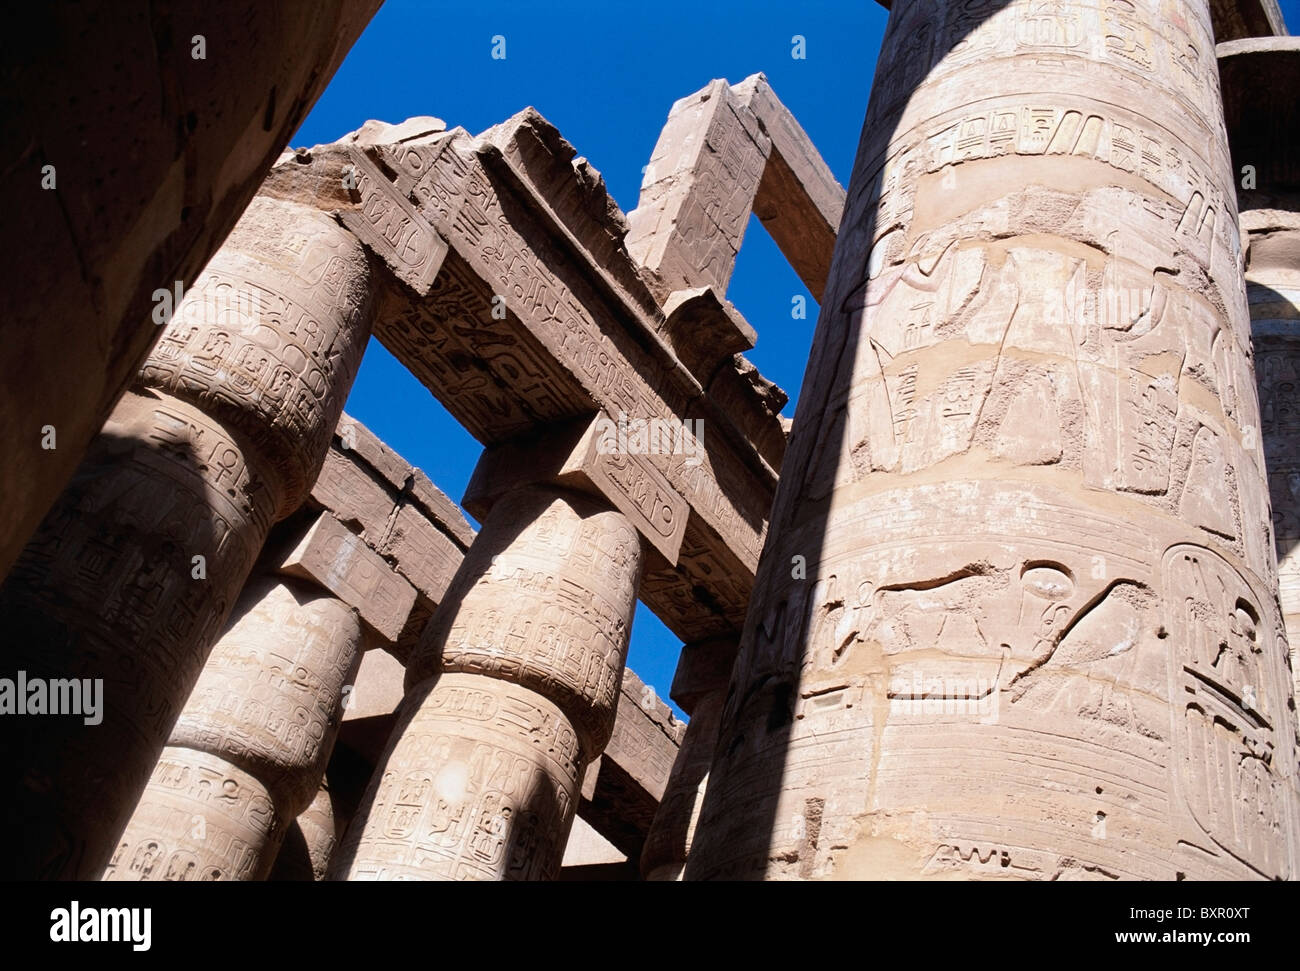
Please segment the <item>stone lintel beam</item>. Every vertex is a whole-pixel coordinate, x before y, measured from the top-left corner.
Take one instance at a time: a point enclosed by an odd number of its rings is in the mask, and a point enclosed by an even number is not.
[[[369,162],[386,175],[393,193],[409,198],[450,249],[427,300],[415,300],[407,286],[394,286],[384,299],[375,333],[477,439],[488,446],[513,439],[544,423],[602,409],[607,415],[666,420],[703,419],[706,431],[703,464],[688,466],[681,455],[648,457],[691,508],[678,568],[650,563],[641,598],[684,642],[740,629],[785,443],[770,387],[741,373],[751,367],[737,357],[734,375],[723,367],[704,390],[663,337],[665,317],[648,312],[627,281],[627,255],[610,241],[602,251],[600,239],[616,230],[590,213],[600,189],[590,172],[562,152],[547,161],[548,151],[560,142],[538,118],[526,112],[476,141],[459,129],[365,149]],[[561,212],[566,200],[584,207],[581,213]],[[564,170],[577,187],[562,191]]]
[[[476,533],[455,504],[418,469],[414,468],[353,417],[345,415],[339,420],[329,454],[308,498],[311,509],[327,511],[347,527],[394,572],[415,589],[415,602],[396,641],[383,647],[395,656],[405,660],[446,590]]]
[[[756,332],[735,307],[711,285],[675,291],[665,300],[666,331],[679,357],[706,387],[718,367],[730,362],[735,355],[754,348],[757,337]]]
[[[703,410],[745,455],[754,448],[770,470],[778,469],[784,453],[785,437],[778,414],[788,398],[771,382],[751,380],[752,364],[738,359],[733,367],[700,368],[697,336],[684,328],[671,326],[663,309],[624,244],[628,221],[606,191],[603,178],[546,120],[531,107],[479,136],[477,149],[486,165],[530,198],[532,207],[563,240],[566,247],[587,266],[593,280],[611,301],[631,308],[645,326],[633,328],[637,341],[669,361],[662,385],[689,395],[704,386]],[[739,352],[753,347],[757,335],[734,307],[725,303],[748,343],[735,345]],[[775,389],[780,402],[773,409],[768,389]]]
[[[659,300],[647,285],[638,265],[630,258],[624,242],[628,231],[627,219],[607,191],[603,177],[539,112],[530,107],[476,137],[485,152],[487,144],[495,147],[503,164],[546,208],[548,215],[564,227],[574,245],[584,253],[592,266],[623,300],[634,304],[642,314],[653,319],[660,317]]]
[[[765,76],[761,72],[732,87],[733,94],[753,113],[761,130],[771,138],[771,147],[752,208],[797,274],[818,301],[822,299],[846,194],[794,115],[777,98]]]
[[[645,541],[675,567],[690,511],[687,503],[643,454],[615,453],[618,424],[603,415],[548,427],[536,435],[485,450],[477,464],[464,497],[465,507],[482,523],[496,500],[515,489],[536,482],[546,482],[601,497],[627,517]]]
[[[314,581],[349,606],[354,608],[367,627],[391,644],[395,643],[403,630],[416,598],[415,588],[396,572],[358,536],[328,513],[322,513],[279,567],[280,573]]]
[[[637,208],[628,214],[627,250],[647,273],[652,291],[663,301],[675,290],[708,284],[725,294],[772,143],[753,115],[724,80],[719,79],[674,104],[646,168]]]
[[[664,312],[646,301],[650,291],[630,291],[622,282],[635,267],[625,248],[612,251],[613,268],[607,268],[601,256],[588,245],[588,234],[580,239],[571,229],[564,212],[553,207],[552,200],[541,193],[536,182],[494,143],[479,140],[474,147],[483,165],[528,201],[528,208],[542,218],[542,231],[552,234],[565,252],[584,268],[600,299],[607,300],[615,315],[616,326],[628,327],[632,340],[651,354],[651,360],[637,364],[638,355],[629,348],[624,352],[639,374],[647,365],[661,374],[651,393],[668,401],[679,400],[688,403],[677,412],[701,413],[726,437],[739,460],[751,466],[750,474],[764,481],[776,477],[784,447],[770,448],[768,432],[780,425],[777,417],[756,406],[765,403],[762,393],[756,386],[747,389],[750,407],[733,414],[718,405],[707,385],[718,369],[701,376],[687,361],[696,355],[692,336],[670,327]],[[507,130],[537,121],[556,132],[545,120],[526,112],[501,126]],[[569,180],[587,178],[587,168],[574,162]],[[757,335],[736,311],[742,333]],[[594,397],[602,404],[607,404],[597,387]],[[676,344],[679,339],[687,340],[684,349]],[[583,394],[592,394],[592,389],[584,387]]]
[[[700,697],[726,685],[738,650],[738,643],[735,637],[719,637],[683,646],[669,693],[670,698],[686,712],[693,715]]]
[[[1227,130],[1241,209],[1296,209],[1300,194],[1300,158],[1295,146],[1300,120],[1300,36],[1244,38],[1218,44],[1216,50]],[[1253,167],[1253,185],[1247,183],[1243,167]]]
[[[360,148],[350,148],[348,153],[352,161],[355,207],[340,211],[340,219],[384,263],[394,276],[420,297],[427,297],[447,252],[447,243],[428,223],[409,200],[391,190],[391,185],[385,175],[379,171]]]

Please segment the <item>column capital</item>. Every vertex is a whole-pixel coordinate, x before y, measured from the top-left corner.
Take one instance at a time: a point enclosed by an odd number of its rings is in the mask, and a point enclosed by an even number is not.
[[[464,507],[483,523],[497,500],[506,493],[531,484],[548,484],[567,488],[603,499],[628,518],[642,538],[672,565],[676,565],[689,514],[689,505],[645,455],[626,450],[630,422],[624,421],[621,442],[619,420],[600,414],[548,426],[531,435],[485,449],[472,475],[463,500]],[[684,447],[702,450],[703,442],[693,437]],[[684,423],[673,430],[680,433]]]

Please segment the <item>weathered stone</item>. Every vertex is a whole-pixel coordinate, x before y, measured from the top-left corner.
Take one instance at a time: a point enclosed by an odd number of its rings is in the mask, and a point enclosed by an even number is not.
[[[312,802],[290,825],[268,878],[273,881],[321,881],[325,879],[329,860],[337,843],[339,834],[339,822],[328,785],[323,783]],[[367,657],[378,652],[368,652]]]
[[[331,867],[332,876],[356,879],[420,878],[537,879],[556,875],[574,814],[584,764],[600,753],[612,731],[641,562],[640,540],[626,518],[580,495],[535,485],[504,496],[494,506],[407,670],[408,693],[399,725],[363,801],[360,824],[352,826]]]
[[[341,719],[342,690],[354,677],[362,650],[362,629],[354,610],[310,584],[267,577],[249,586],[241,600],[241,615],[216,645],[104,873],[104,879],[254,880],[267,878],[288,826],[311,805],[318,791]]]
[[[617,437],[617,426],[605,417],[588,420],[579,420],[530,438],[489,449],[478,462],[464,499],[466,508],[480,520],[485,520],[489,506],[499,497],[529,482],[545,479],[565,487],[599,496],[625,515],[647,542],[661,553],[670,565],[676,565],[689,512],[686,501],[676,493],[645,455],[616,451],[604,437]]]
[[[1213,35],[1219,42],[1246,37],[1285,34],[1286,30],[1277,0],[1209,0]],[[879,4],[887,9],[891,8],[893,0],[876,0]],[[991,6],[987,13],[995,12]],[[1128,4],[1132,0],[1121,0]]]
[[[359,204],[341,213],[342,222],[384,260],[390,270],[419,296],[427,296],[447,251],[446,243],[405,198],[397,192],[389,181],[361,151],[352,151],[350,158]]]
[[[286,575],[312,580],[357,611],[362,620],[387,641],[396,643],[415,601],[416,590],[358,537],[329,514],[323,513],[281,565],[280,572]]]
[[[413,301],[405,289],[389,294],[377,319],[377,336],[481,442],[493,446],[531,433],[540,425],[592,413],[594,404],[613,420],[703,421],[707,439],[702,463],[689,464],[681,453],[645,457],[690,507],[676,568],[653,551],[642,587],[642,598],[670,628],[688,641],[740,628],[785,435],[765,389],[723,366],[713,380],[724,393],[716,402],[671,347],[664,317],[618,237],[620,228],[602,184],[540,116],[526,111],[474,140],[460,130],[373,149],[375,161],[450,246],[428,300]]]
[[[5,663],[46,677],[104,679],[104,724],[92,728],[68,721],[32,725],[30,719],[5,719],[0,771],[13,789],[4,801],[4,820],[27,835],[0,871],[14,876],[95,877],[101,872],[272,524],[298,507],[319,470],[365,345],[371,320],[370,263],[360,244],[332,219],[313,207],[260,195],[185,298],[146,361],[133,389],[114,410],[71,484],[52,508],[0,592],[0,609],[10,636]]]
[[[674,104],[647,167],[637,208],[628,215],[627,248],[632,257],[652,274],[652,288],[663,301],[672,291],[707,285],[725,294],[772,143],[747,107],[741,103],[725,80],[715,80],[706,88]]]
[[[682,877],[705,793],[731,670],[739,646],[736,638],[720,638],[683,647],[674,677],[671,695],[691,716],[639,860],[641,874],[645,880],[678,880]]]
[[[10,451],[0,478],[0,580],[66,484],[161,331],[150,315],[161,311],[156,292],[187,292],[232,228],[285,143],[302,121],[381,0],[333,0],[278,10],[252,0],[220,5],[186,0],[160,5],[97,0],[83,4],[35,4],[10,20],[3,41],[4,130],[0,158],[12,200],[0,217],[7,280],[0,306],[6,329],[0,364],[5,377],[0,405],[0,438]],[[42,446],[47,426],[55,431],[55,447]]]
[[[1094,5],[1016,0],[1001,4],[896,4],[885,39],[827,290],[686,875],[693,877],[810,877],[1235,878],[1291,876],[1295,871],[1295,748],[1284,636],[1273,594],[1276,582],[1249,350],[1249,332],[1230,165],[1223,133],[1208,0]]]
[[[1295,133],[1300,121],[1300,38],[1270,37],[1220,43],[1216,49],[1223,95],[1225,121],[1231,148],[1247,258],[1246,275],[1261,423],[1260,429],[1267,466],[1279,573],[1280,600],[1291,653],[1291,674],[1296,692],[1300,694],[1300,542],[1300,424],[1295,415],[1300,376],[1294,363],[1300,340],[1300,166],[1295,149]],[[1265,91],[1290,92],[1289,97],[1261,97]]]
[[[765,76],[759,73],[732,87],[733,95],[753,113],[760,129],[771,139],[771,147],[754,199],[752,209],[816,300],[821,301],[830,268],[836,236],[844,208],[845,193],[801,126],[772,90]]]
[[[597,764],[590,767],[584,777],[578,812],[592,827],[633,861],[639,857],[664,794],[686,727],[676,719],[666,704],[630,669],[624,670],[613,733]]]

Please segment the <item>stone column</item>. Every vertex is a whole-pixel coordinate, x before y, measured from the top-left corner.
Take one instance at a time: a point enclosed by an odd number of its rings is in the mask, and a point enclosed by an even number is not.
[[[366,343],[371,319],[370,260],[357,239],[323,211],[263,194],[256,198],[222,249],[186,296],[126,397],[118,404],[70,485],[47,516],[0,592],[0,613],[8,633],[4,674],[25,670],[28,678],[84,679],[103,684],[102,724],[88,725],[70,717],[5,718],[0,774],[9,783],[2,800],[5,831],[22,834],[0,870],[7,877],[94,878],[101,872],[273,522],[297,508],[318,471]]]
[[[726,698],[729,674],[738,648],[737,638],[729,637],[684,646],[669,695],[690,715],[683,740],[640,858],[640,872],[645,880],[681,880],[689,853],[706,788],[722,712]]]
[[[330,869],[334,879],[550,879],[557,874],[575,810],[584,766],[601,752],[611,734],[642,563],[641,539],[625,515],[580,493],[549,485],[527,485],[498,498],[409,663],[399,724]]]
[[[1296,794],[1284,631],[1275,606],[1275,577],[1232,180],[1222,116],[1207,0],[1070,2],[918,0],[893,5],[823,305],[687,873],[687,877],[1251,878],[1294,874]]]
[[[318,790],[339,726],[344,685],[352,683],[362,652],[362,627],[356,611],[312,584],[270,576],[251,583],[236,608],[238,619],[217,643],[105,871],[104,879],[265,880],[289,824],[310,805]]]
[[[1261,414],[1261,433],[1266,457],[1279,570],[1281,604],[1291,651],[1291,676],[1300,694],[1300,516],[1300,372],[1295,364],[1300,348],[1300,164],[1295,145],[1300,115],[1300,37],[1266,37],[1222,43],[1217,50],[1227,126],[1236,175],[1241,227],[1248,243],[1246,277]]]
[[[76,468],[161,332],[152,320],[158,290],[189,289],[240,217],[274,160],[297,129],[382,0],[333,0],[282,7],[250,3],[236,10],[204,0],[185,0],[125,10],[119,0],[91,0],[82,4],[34,4],[9,22],[2,59],[4,87],[24,93],[6,103],[6,134],[0,146],[0,160],[14,203],[0,211],[0,243],[9,284],[0,293],[0,318],[6,322],[6,339],[0,343],[0,438],[8,450],[0,474],[0,581],[4,577]]]
[[[300,882],[323,881],[326,877],[329,861],[337,844],[341,826],[328,783],[323,781],[313,801],[290,825],[268,877],[272,881]]]
[[[1291,674],[1296,695],[1300,696],[1300,535],[1300,368],[1296,367],[1300,354],[1300,206],[1289,210],[1255,209],[1242,212],[1241,225],[1250,240],[1246,279],[1255,351],[1255,365],[1261,411],[1261,431],[1266,457],[1279,569],[1280,600],[1290,649]]]

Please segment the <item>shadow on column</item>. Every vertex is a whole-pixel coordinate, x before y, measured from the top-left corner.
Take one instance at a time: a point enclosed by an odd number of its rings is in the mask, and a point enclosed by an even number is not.
[[[237,536],[221,533],[205,502],[204,459],[180,441],[166,444],[104,430],[95,440],[60,501],[41,524],[0,591],[4,633],[2,678],[42,684],[69,699],[78,689],[99,686],[97,723],[75,714],[8,714],[0,720],[0,779],[4,779],[3,825],[15,838],[0,867],[0,875],[26,879],[96,878],[146,783],[180,710],[165,699],[188,694],[156,690],[179,680],[192,686],[204,663],[201,655],[177,656],[178,643],[212,644],[217,630],[199,631],[195,626],[219,627],[235,592],[222,589],[222,569],[247,569],[256,550],[240,550]],[[192,557],[197,549],[207,554],[212,581],[195,578]],[[175,488],[165,494],[156,487],[159,470]],[[222,546],[242,564],[213,555]]]
[[[819,598],[813,595],[825,549],[830,500],[840,464],[854,459],[845,449],[855,359],[868,300],[867,281],[883,269],[871,263],[873,245],[896,226],[878,223],[887,150],[912,93],[936,64],[1011,0],[895,0],[882,45],[825,293],[804,378],[738,656],[732,674],[697,832],[685,873],[685,879],[764,879],[769,869],[769,855],[786,768],[808,634],[821,620]],[[810,850],[815,850],[818,806],[808,810]],[[800,563],[806,564],[807,578],[797,579]]]

